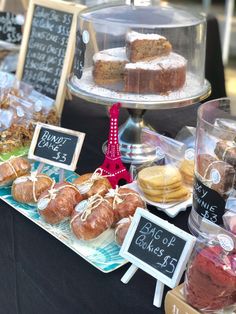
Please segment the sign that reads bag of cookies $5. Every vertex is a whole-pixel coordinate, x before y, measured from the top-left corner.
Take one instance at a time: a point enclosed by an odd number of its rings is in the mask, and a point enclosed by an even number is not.
[[[138,268],[140,268],[154,277],[158,280],[157,283],[154,301],[154,305],[160,306],[161,302],[164,284],[172,288],[178,285],[195,242],[195,237],[187,233],[173,225],[148,212],[144,209],[138,208],[135,214],[128,232],[120,252],[120,255],[128,260],[133,264],[121,280],[126,284]]]

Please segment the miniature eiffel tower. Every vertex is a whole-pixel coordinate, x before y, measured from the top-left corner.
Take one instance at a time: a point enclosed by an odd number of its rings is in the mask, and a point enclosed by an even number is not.
[[[120,103],[115,103],[110,109],[110,125],[109,136],[107,145],[107,149],[104,162],[99,168],[102,169],[102,175],[107,176],[113,188],[115,188],[118,184],[121,179],[123,179],[129,183],[132,182],[131,176],[127,170],[124,166],[121,160],[121,156],[119,147],[118,130],[118,125],[119,109],[121,105]]]

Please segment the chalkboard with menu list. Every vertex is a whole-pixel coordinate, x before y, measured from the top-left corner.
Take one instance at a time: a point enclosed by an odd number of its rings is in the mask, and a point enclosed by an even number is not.
[[[84,7],[74,3],[52,0],[31,0],[27,15],[24,33],[17,71],[17,78],[27,83],[32,85],[37,91],[55,100],[59,113],[61,112],[65,97],[66,80],[71,70],[74,55],[76,32],[77,14]]]
[[[137,209],[126,237],[119,254],[138,267],[150,274],[164,284],[172,288],[178,284],[185,269],[186,264],[189,258],[196,239],[191,235],[162,219],[150,213],[146,210],[139,208]]]
[[[22,37],[22,26],[24,22],[24,18],[21,14],[17,15],[13,13],[9,12],[0,12],[0,40],[15,44],[17,45],[21,43]]]
[[[45,124],[37,123],[34,134],[29,151],[28,156],[29,158],[65,169],[70,170],[75,170],[84,139],[85,135],[84,133],[63,128]]]

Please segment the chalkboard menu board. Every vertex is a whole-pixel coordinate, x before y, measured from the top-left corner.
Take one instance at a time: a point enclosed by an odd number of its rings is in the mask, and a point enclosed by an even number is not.
[[[59,113],[61,112],[65,97],[66,85],[66,80],[71,70],[74,56],[75,46],[77,17],[78,13],[84,6],[79,5],[62,1],[48,0],[31,0],[26,19],[17,72],[17,78],[31,85],[39,92],[55,100]]]
[[[17,15],[13,13],[9,12],[0,12],[0,40],[15,44],[20,44],[22,39],[22,26],[24,22],[24,17],[21,15]]]
[[[170,287],[173,288],[180,280],[192,250],[195,240],[193,236],[189,234],[143,209],[138,208],[136,212],[120,252],[120,255],[127,259],[135,265]]]
[[[29,158],[57,166],[64,169],[75,170],[78,159],[80,152],[84,139],[85,134],[83,133],[54,126],[38,123],[35,130],[34,135],[29,152]]]
[[[65,57],[72,20],[73,14],[68,13],[43,7],[36,5],[34,9],[32,24],[28,45],[22,80],[34,86],[37,91],[55,100],[57,94],[63,65]]]

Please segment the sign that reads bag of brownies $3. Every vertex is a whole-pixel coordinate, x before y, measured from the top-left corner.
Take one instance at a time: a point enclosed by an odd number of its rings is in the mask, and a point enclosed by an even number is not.
[[[78,12],[85,7],[73,3],[56,0],[32,0],[29,5],[19,59],[17,74],[17,78],[31,85],[39,92],[55,100],[55,104],[58,110],[60,114],[65,97],[66,80],[71,70],[74,56],[77,18]]]
[[[138,208],[135,214],[130,227],[120,251],[120,255],[131,262],[133,264],[121,280],[126,284],[138,268],[143,270],[157,279],[156,292],[153,305],[160,306],[161,302],[164,284],[172,288],[178,284],[185,269],[186,264],[192,251],[196,238],[189,234],[143,209]]]
[[[30,148],[28,156],[29,158],[65,169],[70,170],[75,170],[84,139],[85,135],[84,133],[79,132],[67,129],[44,124],[38,123],[36,127]]]

